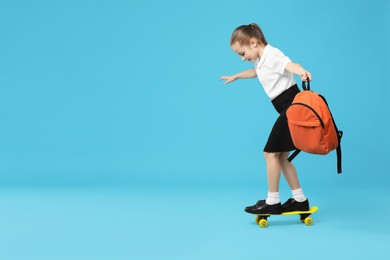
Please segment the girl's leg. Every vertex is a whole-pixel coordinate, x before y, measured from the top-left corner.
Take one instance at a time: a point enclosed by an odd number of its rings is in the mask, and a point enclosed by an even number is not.
[[[271,192],[278,192],[279,190],[279,186],[281,171],[282,167],[281,169],[280,158],[279,160],[280,153],[272,153],[264,152],[264,154],[266,161],[266,168],[268,183],[268,191]]]
[[[279,157],[281,168],[282,171],[284,176],[286,179],[292,191],[300,188],[300,184],[298,178],[296,170],[293,164],[288,161],[287,159],[289,155],[289,152],[282,152]]]
[[[266,160],[266,167],[268,183],[268,195],[266,200],[259,200],[255,205],[246,207],[245,210],[246,212],[254,214],[282,214],[282,208],[279,197],[279,184],[281,172],[281,167],[279,157],[280,153],[273,153],[263,152]]]
[[[293,198],[298,202],[302,202],[307,201],[307,199],[304,194],[300,186],[296,170],[293,164],[288,161],[287,159],[289,155],[289,152],[283,152],[279,157],[281,168],[284,175],[292,191]],[[304,205],[306,206],[302,206],[304,210],[308,210],[308,206]]]

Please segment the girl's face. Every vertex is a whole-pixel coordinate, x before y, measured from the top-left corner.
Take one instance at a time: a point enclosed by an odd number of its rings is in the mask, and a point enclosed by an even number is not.
[[[260,49],[259,50],[260,45],[258,44],[256,40],[251,40],[249,44],[247,45],[241,45],[240,43],[236,42],[231,46],[232,50],[240,56],[241,56],[242,60],[245,61],[254,62],[260,57],[259,53]]]

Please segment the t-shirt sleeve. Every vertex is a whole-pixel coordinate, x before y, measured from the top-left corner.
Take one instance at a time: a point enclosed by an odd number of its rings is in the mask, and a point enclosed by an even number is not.
[[[284,72],[286,65],[290,62],[291,62],[290,58],[284,55],[280,50],[276,49],[269,55],[267,65],[270,69],[280,74],[284,74]]]

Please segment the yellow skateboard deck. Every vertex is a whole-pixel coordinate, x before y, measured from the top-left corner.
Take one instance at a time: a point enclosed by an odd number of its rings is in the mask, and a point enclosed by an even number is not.
[[[268,223],[267,218],[271,216],[278,215],[284,216],[291,215],[300,215],[300,221],[308,226],[311,226],[313,223],[313,219],[310,217],[309,217],[312,213],[316,212],[319,208],[317,206],[313,206],[307,211],[301,211],[285,212],[281,214],[253,214],[258,216],[256,218],[256,224],[257,222],[260,226],[260,227],[264,228],[268,226]]]

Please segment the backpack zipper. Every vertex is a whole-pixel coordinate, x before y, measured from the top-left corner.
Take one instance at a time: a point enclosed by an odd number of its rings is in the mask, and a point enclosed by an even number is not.
[[[298,102],[296,103],[291,104],[291,106],[294,105],[301,105],[311,110],[316,116],[320,122],[320,123],[323,129],[324,128],[324,124],[323,121],[317,112],[311,107],[303,103]]]

